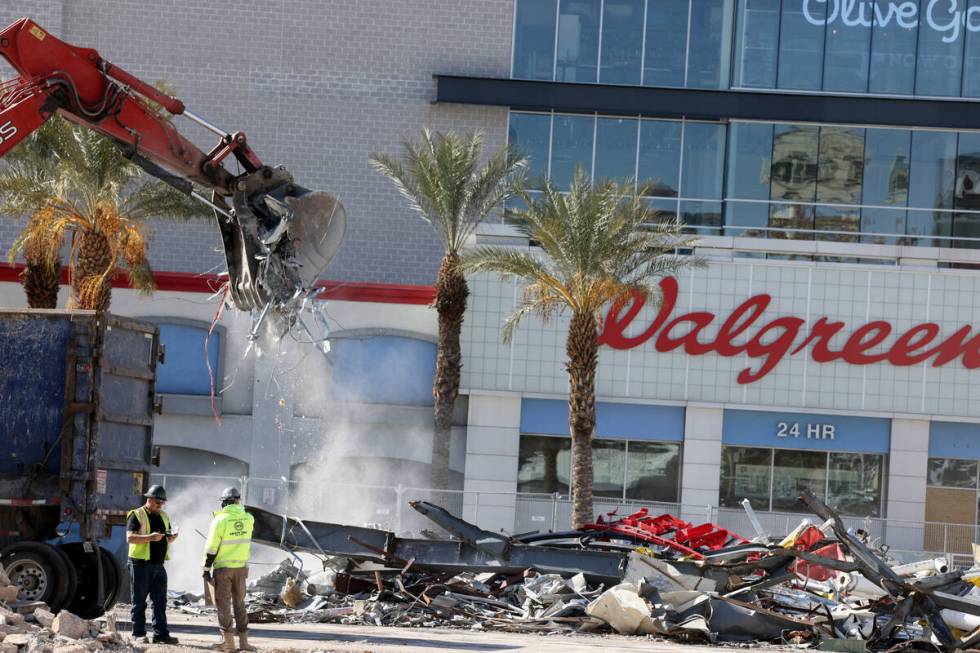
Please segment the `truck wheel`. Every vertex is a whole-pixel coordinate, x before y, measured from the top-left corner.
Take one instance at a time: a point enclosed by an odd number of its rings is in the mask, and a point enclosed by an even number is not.
[[[98,596],[99,568],[94,554],[86,552],[82,543],[61,544],[61,551],[69,558],[78,578],[78,586],[73,599],[67,609],[83,619],[94,619],[104,614],[117,601],[122,575],[120,563],[106,549],[99,547],[99,554],[101,558],[102,580],[104,594],[102,604]]]
[[[65,578],[67,579],[68,586],[63,600],[58,604],[50,606],[55,613],[68,606],[72,600],[77,590],[78,579],[73,565],[68,557],[59,546],[52,546],[51,550],[62,559],[66,570]]]
[[[0,560],[12,583],[20,587],[17,599],[29,601],[42,601],[57,611],[69,601],[70,579],[75,576],[63,559],[53,547],[44,543],[34,542],[18,542],[0,551]]]

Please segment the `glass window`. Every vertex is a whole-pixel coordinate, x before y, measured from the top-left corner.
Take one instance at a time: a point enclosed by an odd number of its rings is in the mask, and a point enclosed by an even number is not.
[[[734,122],[729,125],[728,164],[726,198],[757,200],[768,200],[770,196],[769,179],[770,175],[773,133],[773,125],[761,123],[744,123]],[[764,227],[768,226],[769,204],[759,202],[730,202],[726,204],[725,225]],[[765,237],[765,232],[740,229],[726,229],[725,235]]]
[[[884,458],[880,455],[853,453],[830,453],[827,503],[844,514],[863,517],[881,517],[881,511],[884,470]]]
[[[743,499],[749,499],[752,507],[757,510],[769,510],[770,494],[772,450],[767,448],[755,448],[722,446],[720,490],[719,502],[722,507],[741,508]]]
[[[865,158],[863,177],[862,203],[871,205],[906,206],[908,197],[911,136],[909,130],[889,129],[866,129]]]
[[[599,35],[599,15],[600,3],[593,0],[560,0],[558,24],[556,79],[560,81],[579,82],[596,82]]]
[[[737,41],[736,46],[736,63],[734,85],[739,87],[773,88],[776,82],[777,46],[779,37],[780,7],[780,0],[739,0]]]
[[[678,201],[674,199],[647,199],[646,202],[652,215],[651,217],[653,222],[677,221]]]
[[[906,211],[903,209],[871,208],[866,207],[861,210],[861,231],[867,234],[904,234],[906,229]],[[862,242],[874,244],[886,244],[890,245],[899,244],[900,239],[894,236],[876,235],[862,236]]]
[[[869,54],[874,2],[856,2],[846,23],[841,17],[826,28],[825,55],[823,74],[823,89],[829,91],[856,92],[865,92],[868,86]]]
[[[954,191],[954,205],[956,209],[976,210],[980,208],[980,133],[972,132],[960,132],[958,142],[957,167]]]
[[[821,86],[824,53],[825,27],[827,7],[829,3],[797,2],[783,2],[779,45],[778,74],[778,87],[789,89],[806,89],[819,90]]]
[[[674,197],[678,195],[682,123],[678,121],[654,120],[642,119],[640,123],[640,135],[638,179],[644,194],[653,196]]]
[[[628,445],[626,480],[626,498],[674,503],[679,501],[680,469],[680,445],[671,443],[641,442],[630,441]]]
[[[911,95],[914,90],[917,34],[918,30],[916,19],[892,14],[892,20],[885,22],[875,21],[872,34],[869,89],[872,93],[903,94]],[[886,9],[883,4],[879,2],[879,7]]]
[[[557,0],[517,0],[515,23],[513,65],[512,77],[524,79],[552,80],[554,73],[554,55]]]
[[[862,180],[864,165],[864,129],[843,127],[820,127],[817,191],[816,198],[818,202],[841,204],[860,204]]]
[[[712,123],[685,122],[684,126],[681,189],[682,196],[687,198],[708,199],[720,199],[724,172],[725,134],[725,125]]]
[[[953,217],[953,231],[952,235],[963,239],[954,240],[949,246],[959,248],[965,248],[980,249],[980,214],[974,213],[956,213]]]
[[[551,178],[558,188],[565,190],[569,188],[578,167],[582,167],[587,177],[591,175],[595,118],[588,116],[555,115],[553,123],[552,146]]]
[[[909,175],[909,206],[923,208],[953,208],[953,191],[956,168],[957,133],[953,132],[929,131],[914,131],[912,136],[911,159],[911,167]]]
[[[569,478],[571,466],[570,447],[570,438],[522,435],[520,439],[518,479],[517,488],[518,492],[569,493]]]
[[[638,120],[634,119],[614,118],[598,118],[596,130],[595,180],[606,178],[622,182],[635,177]]]
[[[528,158],[528,166],[527,187],[534,189],[542,189],[548,174],[548,157],[551,126],[551,116],[547,114],[536,114],[510,113],[508,143]]]
[[[805,509],[798,499],[805,489],[822,498],[825,494],[827,479],[827,453],[815,451],[775,450],[773,460],[773,478],[772,511],[801,511]]]
[[[818,231],[836,232],[838,233],[820,234],[815,235],[817,240],[846,242],[858,242],[858,237],[847,232],[857,233],[860,228],[860,209],[856,207],[852,208],[844,208],[825,206],[817,206],[815,212],[814,228]]]
[[[643,33],[645,6],[645,0],[605,0],[603,10],[600,82],[610,84],[639,84],[641,74]]]
[[[647,14],[646,47],[643,81],[644,85],[682,87],[685,83],[685,67],[687,47],[689,0],[652,0],[648,3]]]
[[[965,460],[945,458],[928,458],[927,485],[958,488],[977,488],[978,463],[974,460]]]
[[[722,202],[704,201],[685,201],[680,202],[681,222],[690,228],[687,232],[708,235],[720,235]]]
[[[723,88],[729,86],[730,38],[732,31],[732,0],[697,0],[690,3],[690,37],[688,56],[688,70],[686,86],[693,88]]]
[[[771,199],[785,200],[814,201],[816,191],[819,132],[816,126],[789,125],[781,124],[774,127],[773,149],[771,175]]]
[[[626,442],[621,441],[594,439],[592,445],[592,450],[594,477],[593,486],[594,495],[598,497],[609,497],[622,498],[624,490]]]
[[[964,65],[962,82],[963,86],[961,95],[965,97],[980,97],[980,0],[968,0],[969,8],[966,18],[968,29],[964,30]]]
[[[814,227],[814,206],[794,204],[770,204],[770,228],[774,230],[769,233],[769,238],[812,240],[813,236],[811,232]]]
[[[915,93],[919,95],[942,96],[957,96],[960,92],[960,88],[964,38],[962,33],[964,29],[959,20],[964,14],[965,0],[945,0],[941,3],[923,0],[920,3],[920,22],[923,28],[918,31],[915,84]],[[944,9],[933,12],[930,8],[939,3]],[[934,20],[927,21],[927,17],[935,13]]]

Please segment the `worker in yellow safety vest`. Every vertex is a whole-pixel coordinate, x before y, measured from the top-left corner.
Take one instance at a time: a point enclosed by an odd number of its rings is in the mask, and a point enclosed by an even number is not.
[[[241,494],[237,488],[229,487],[224,490],[221,496],[222,510],[215,512],[210,527],[205,550],[203,576],[206,583],[214,583],[214,602],[218,612],[219,626],[223,640],[213,648],[230,653],[236,650],[232,627],[232,612],[240,644],[237,650],[254,651],[254,647],[249,646],[247,629],[248,619],[245,602],[247,567],[255,518],[241,506]]]
[[[166,490],[161,485],[153,485],[145,494],[146,501],[144,505],[129,512],[127,522],[128,564],[130,573],[132,604],[131,613],[132,635],[134,640],[148,641],[146,629],[146,610],[148,597],[153,604],[152,617],[153,643],[177,644],[178,640],[170,635],[166,618],[167,588],[168,581],[164,563],[169,557],[169,546],[177,537],[176,529],[172,530],[170,519],[163,507],[167,500]]]

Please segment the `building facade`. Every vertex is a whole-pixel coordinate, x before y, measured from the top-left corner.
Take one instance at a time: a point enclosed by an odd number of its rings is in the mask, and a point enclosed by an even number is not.
[[[593,178],[634,179],[657,212],[676,216],[701,239],[696,250],[709,266],[662,283],[662,306],[632,304],[603,316],[595,461],[599,508],[646,504],[739,527],[745,498],[776,529],[797,518],[799,491],[809,488],[899,549],[960,550],[976,539],[980,462],[980,316],[977,301],[980,234],[980,7],[966,0],[493,0],[448,3],[298,2],[262,8],[231,2],[157,6],[52,0],[0,11],[0,23],[29,12],[49,31],[74,44],[96,47],[108,59],[146,79],[166,78],[191,108],[231,130],[242,128],[261,157],[286,164],[305,185],[336,192],[351,215],[347,241],[325,274],[332,351],[325,355],[308,343],[285,340],[260,356],[248,345],[248,318],[226,310],[211,329],[217,306],[207,299],[219,257],[217,232],[207,220],[180,225],[156,222],[151,256],[163,289],[150,301],[117,289],[114,310],[159,321],[169,350],[160,387],[167,396],[155,430],[170,477],[250,476],[250,501],[311,512],[365,501],[364,486],[421,486],[426,480],[436,317],[426,306],[440,253],[437,240],[367,162],[373,152],[393,152],[423,127],[484,130],[488,148],[508,143],[529,155],[532,191],[548,179],[566,187],[579,167]],[[483,275],[474,279],[464,330],[464,385],[454,431],[452,468],[464,515],[492,529],[524,530],[564,524],[570,472],[563,320],[525,322],[510,345],[501,343],[501,325],[520,295],[516,284]],[[481,229],[476,241],[523,247],[504,210]],[[380,522],[403,493],[371,489]],[[0,291],[5,306],[24,303],[9,271]],[[0,245],[9,246],[19,225],[2,220]],[[335,518],[362,519],[355,508]]]

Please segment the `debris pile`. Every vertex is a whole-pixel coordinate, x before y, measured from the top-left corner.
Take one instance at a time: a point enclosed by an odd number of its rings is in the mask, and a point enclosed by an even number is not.
[[[417,502],[411,505],[453,536],[451,540],[409,539],[379,530],[297,520],[250,508],[256,519],[256,540],[292,551],[317,554],[325,561],[325,571],[313,577],[288,560],[251,587],[250,617],[255,621],[310,622],[412,626],[439,626],[529,632],[616,632],[698,642],[777,642],[835,650],[889,650],[893,647],[950,651],[980,647],[980,566],[955,570],[944,557],[902,565],[866,533],[847,529],[838,515],[810,493],[800,499],[821,521],[803,520],[794,531],[778,539],[765,534],[747,505],[756,533],[752,540],[713,524],[695,525],[669,515],[651,516],[644,510],[620,519],[613,515],[575,531],[508,537],[480,529],[429,503]]]
[[[126,640],[115,628],[115,621],[111,614],[101,624],[83,619],[65,610],[55,615],[46,604],[39,602],[17,601],[17,595],[20,588],[10,583],[9,579],[0,565],[0,653],[85,653],[104,649],[131,648]]]

